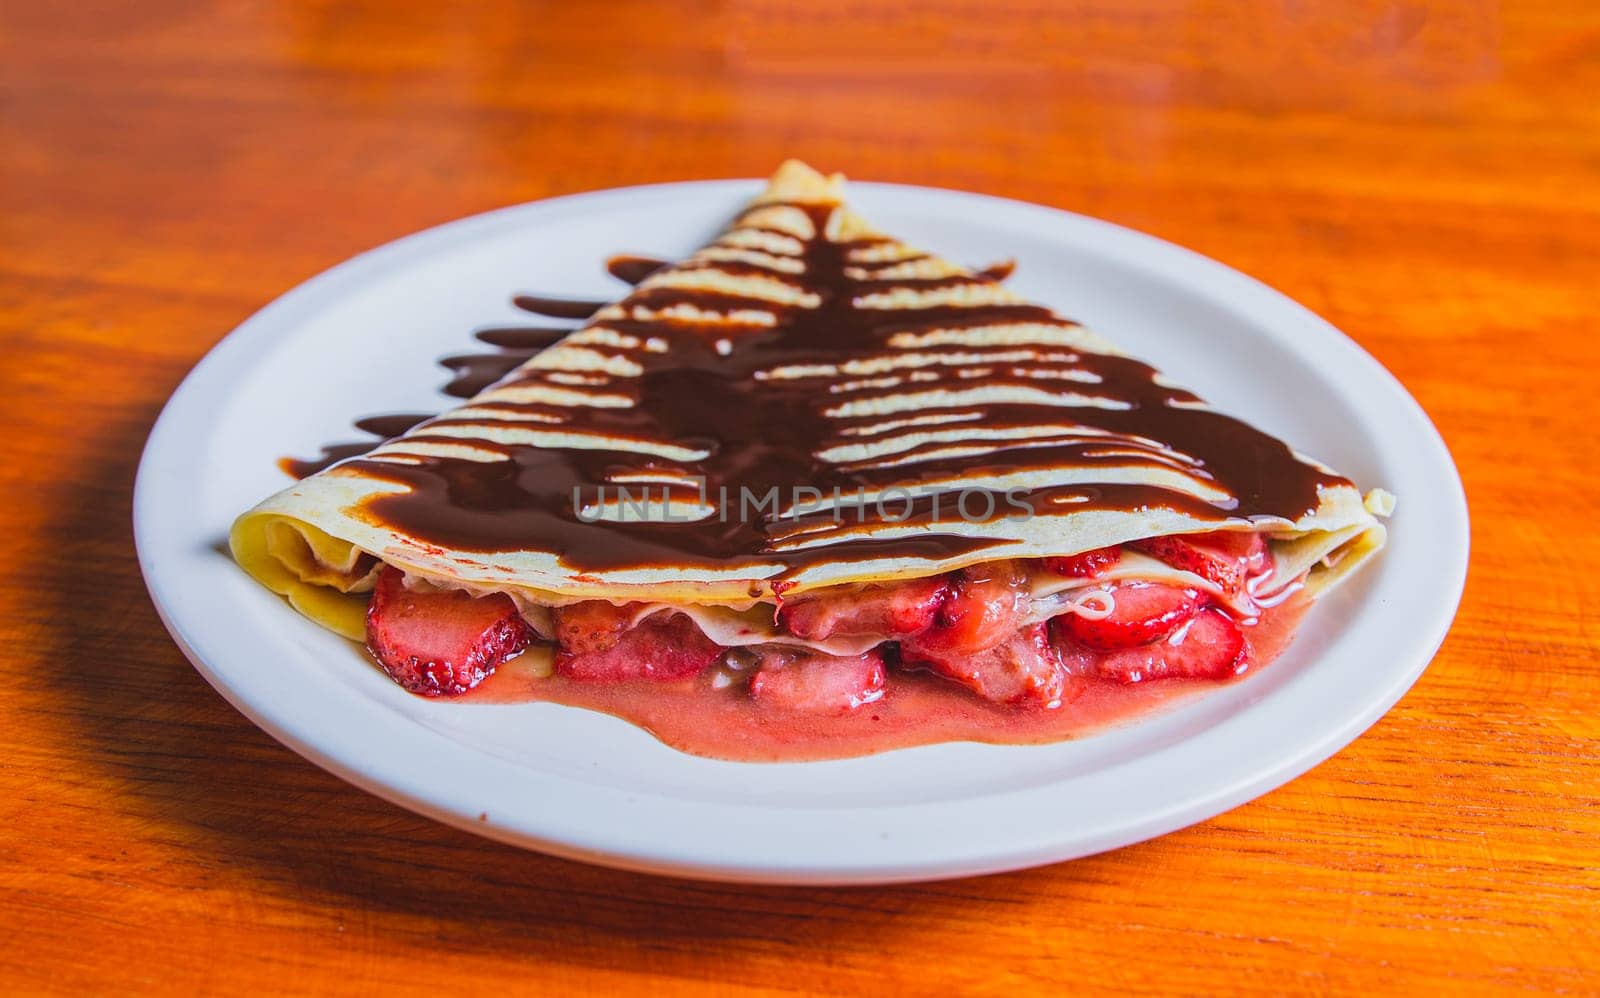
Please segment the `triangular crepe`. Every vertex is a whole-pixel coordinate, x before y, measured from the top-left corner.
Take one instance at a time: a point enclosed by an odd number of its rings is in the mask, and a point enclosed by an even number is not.
[[[478,396],[373,451],[290,486],[237,519],[230,541],[240,565],[313,619],[356,639],[379,562],[440,585],[512,595],[521,607],[555,606],[586,599],[740,609],[829,586],[933,575],[996,559],[1062,556],[1162,535],[1227,530],[1267,532],[1284,579],[1302,576],[1313,593],[1346,574],[1382,544],[1386,495],[1364,497],[1350,481],[1240,421],[1221,414],[1086,328],[1021,299],[995,281],[878,233],[843,205],[842,182],[791,160],[725,232],[686,261],[654,273],[630,294]]]

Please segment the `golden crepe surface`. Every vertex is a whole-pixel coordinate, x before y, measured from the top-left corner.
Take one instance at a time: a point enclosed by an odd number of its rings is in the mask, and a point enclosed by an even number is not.
[[[932,575],[995,559],[1061,556],[1161,535],[1217,530],[1265,531],[1284,581],[1309,571],[1306,587],[1316,594],[1379,549],[1390,496],[1376,491],[1364,497],[1350,481],[1239,420],[1226,416],[1080,325],[1015,296],[996,281],[874,231],[843,204],[843,181],[790,160],[721,236],[685,261],[652,274],[627,296],[478,396],[356,459],[334,466],[279,492],[237,519],[229,540],[239,564],[310,617],[355,639],[379,560],[440,584],[510,593],[525,608],[599,599],[738,608],[825,586]]]

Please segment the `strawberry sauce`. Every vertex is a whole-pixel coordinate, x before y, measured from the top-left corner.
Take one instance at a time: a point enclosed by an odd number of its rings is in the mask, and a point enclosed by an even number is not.
[[[640,680],[597,683],[536,674],[547,653],[539,648],[511,662],[454,703],[546,702],[604,712],[639,726],[673,748],[695,755],[744,762],[792,762],[857,757],[890,750],[951,741],[969,741],[996,744],[1043,744],[1076,738],[1153,713],[1192,695],[1223,685],[1213,680],[1166,679],[1129,684],[1091,680],[1080,697],[1056,709],[995,704],[981,700],[960,685],[925,672],[890,671],[885,695],[848,713],[820,716],[775,709],[752,698],[741,681],[720,690],[711,686],[710,673],[680,681]],[[1264,613],[1259,623],[1247,628],[1252,663],[1239,682],[1268,665],[1287,646],[1309,600],[1298,597]]]

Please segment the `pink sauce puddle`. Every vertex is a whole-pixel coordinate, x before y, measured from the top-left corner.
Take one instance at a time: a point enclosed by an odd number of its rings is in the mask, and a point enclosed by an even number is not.
[[[1167,679],[1129,684],[1093,679],[1078,698],[1054,710],[991,704],[954,683],[922,672],[892,671],[884,698],[845,714],[823,716],[771,710],[751,699],[740,682],[721,690],[712,688],[706,675],[678,682],[578,683],[558,676],[539,677],[521,660],[513,660],[459,701],[482,703],[548,702],[604,712],[639,726],[669,746],[689,754],[743,762],[797,762],[856,757],[895,749],[952,741],[969,741],[994,744],[1042,744],[1072,739],[1155,712],[1179,700],[1226,683],[1207,680]],[[1299,596],[1263,613],[1260,622],[1246,629],[1252,655],[1245,677],[1261,670],[1286,648],[1310,600]]]

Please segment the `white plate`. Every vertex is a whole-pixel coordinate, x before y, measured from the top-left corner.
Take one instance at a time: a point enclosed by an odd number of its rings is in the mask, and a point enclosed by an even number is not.
[[[1119,847],[1204,820],[1285,783],[1350,742],[1407,691],[1443,640],[1464,584],[1469,534],[1464,496],[1451,457],[1422,410],[1377,362],[1325,322],[1262,284],[1199,255],[1114,225],[1043,207],[959,192],[863,183],[850,187],[855,206],[883,229],[976,266],[1015,256],[1014,289],[1082,320],[1216,402],[1330,463],[1365,486],[1384,485],[1401,498],[1388,549],[1364,572],[1313,610],[1289,652],[1260,674],[1182,702],[1176,709],[1081,741],[1027,747],[948,743],[835,762],[760,766],[685,756],[613,717],[551,704],[467,705],[410,697],[364,660],[356,647],[304,619],[241,572],[223,552],[232,517],[287,483],[274,459],[315,453],[363,414],[443,409],[439,356],[472,348],[473,327],[528,319],[507,304],[514,290],[616,298],[623,288],[604,274],[600,261],[618,250],[681,257],[709,238],[760,185],[750,180],[633,187],[513,207],[438,227],[366,253],[311,280],[259,312],[216,347],[179,387],[153,430],[140,466],[134,506],[138,554],[153,599],[175,640],[203,675],[247,717],[311,761],[395,803],[480,834],[557,854],[625,868],[731,880],[800,883],[863,883],[942,878],[1026,867]]]

